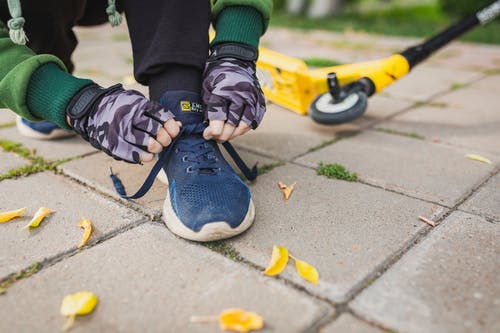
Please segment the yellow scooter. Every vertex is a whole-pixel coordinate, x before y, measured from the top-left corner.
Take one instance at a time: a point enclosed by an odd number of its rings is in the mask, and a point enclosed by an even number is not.
[[[400,78],[408,74],[413,67],[429,57],[433,53],[451,41],[480,24],[484,25],[493,20],[500,15],[500,0],[497,0],[476,13],[457,22],[435,36],[418,45],[409,48],[398,54],[379,60],[314,69],[309,69],[304,61],[263,48],[259,50],[259,59],[257,63],[257,74],[263,90],[267,98],[273,102],[301,114],[309,114],[314,121],[324,124],[338,124],[351,121],[361,116],[366,110],[368,97],[379,92]]]

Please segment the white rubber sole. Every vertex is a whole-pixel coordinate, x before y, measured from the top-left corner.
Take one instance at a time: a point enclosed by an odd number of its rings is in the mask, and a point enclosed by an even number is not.
[[[163,209],[163,213],[162,217],[164,222],[171,232],[183,238],[194,241],[203,242],[226,239],[242,233],[246,230],[253,224],[255,217],[255,207],[251,198],[250,200],[249,207],[246,215],[242,223],[237,228],[231,228],[227,222],[223,221],[216,221],[206,224],[199,232],[195,232],[184,225],[176,215],[171,204],[169,191],[167,191],[167,196],[164,202]],[[162,169],[156,178],[168,185],[168,179],[163,169]]]
[[[236,228],[231,228],[227,222],[222,221],[212,222],[205,225],[199,232],[195,232],[185,226],[176,216],[170,204],[170,199],[168,194],[163,207],[163,218],[164,222],[171,232],[183,238],[194,241],[203,242],[226,239],[242,233],[252,225],[255,218],[255,208],[252,200],[250,199],[249,209],[242,223]]]
[[[40,140],[52,140],[65,138],[75,136],[76,134],[75,132],[69,131],[62,129],[57,129],[53,130],[50,134],[45,134],[34,130],[28,126],[23,123],[21,117],[17,116],[16,119],[16,126],[21,135],[26,137],[35,139]]]

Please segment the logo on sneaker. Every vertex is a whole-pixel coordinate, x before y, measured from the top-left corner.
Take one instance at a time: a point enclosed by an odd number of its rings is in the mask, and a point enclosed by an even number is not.
[[[201,113],[202,111],[202,105],[199,103],[188,101],[180,101],[181,110],[184,112],[194,112]]]

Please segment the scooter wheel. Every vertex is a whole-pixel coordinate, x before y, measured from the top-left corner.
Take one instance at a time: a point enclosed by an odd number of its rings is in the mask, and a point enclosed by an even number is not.
[[[361,116],[366,111],[367,105],[367,95],[361,91],[357,91],[350,94],[340,102],[335,103],[330,93],[325,93],[318,96],[311,104],[309,108],[309,114],[314,121],[321,124],[325,124],[329,125],[347,123]]]

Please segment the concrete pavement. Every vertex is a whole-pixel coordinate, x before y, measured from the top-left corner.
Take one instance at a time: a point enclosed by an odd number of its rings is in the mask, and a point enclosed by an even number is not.
[[[250,165],[258,160],[263,173],[250,188],[258,211],[254,226],[242,235],[229,240],[202,245],[174,237],[160,220],[161,208],[167,187],[157,181],[150,193],[140,200],[128,202],[117,198],[107,173],[111,165],[131,191],[139,186],[151,167],[119,163],[77,138],[51,142],[26,139],[17,133],[10,111],[0,110],[0,139],[4,148],[17,142],[26,154],[0,151],[0,212],[27,206],[26,217],[0,225],[0,280],[6,288],[0,299],[0,332],[56,332],[66,321],[59,313],[60,300],[67,294],[90,289],[100,298],[94,314],[77,319],[73,332],[220,332],[216,323],[190,323],[190,315],[216,315],[225,308],[240,307],[260,313],[265,321],[265,332],[500,332],[500,71],[500,46],[454,43],[382,93],[370,99],[367,113],[353,123],[339,126],[323,126],[271,103],[261,128],[233,142]],[[416,40],[350,33],[301,32],[272,28],[262,41],[266,47],[301,58],[327,57],[346,62],[379,58],[410,45]],[[105,85],[121,82],[146,94],[147,90],[132,81],[131,49],[124,26],[114,30],[108,27],[78,29],[80,44],[74,57],[78,76],[90,77]],[[274,244],[288,247],[293,255],[314,265],[320,273],[319,285],[312,285],[299,278],[291,265],[277,279],[262,275]],[[341,164],[359,176],[356,182],[331,179],[315,174],[319,162]],[[41,205],[57,210],[36,230],[30,232],[22,228]],[[76,224],[83,215],[91,219],[96,229],[88,245],[77,250],[82,231]],[[276,182],[297,183],[294,192],[285,203]],[[470,152],[491,159],[490,165],[463,157]],[[437,222],[435,229],[417,219],[420,214]],[[41,169],[32,167],[36,156],[43,160]],[[36,274],[25,273],[37,261]],[[28,175],[13,177],[23,167]]]

